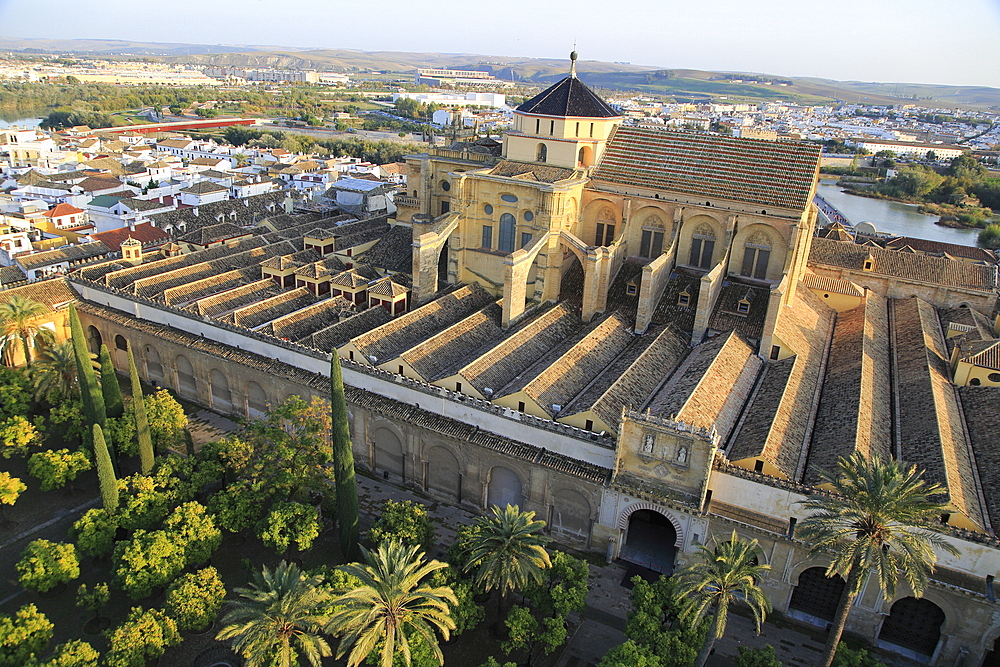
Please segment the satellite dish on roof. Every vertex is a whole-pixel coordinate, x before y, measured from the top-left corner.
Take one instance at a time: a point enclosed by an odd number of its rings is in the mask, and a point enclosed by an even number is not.
[[[855,226],[854,231],[857,233],[868,235],[873,235],[877,234],[877,229],[872,223],[868,222],[861,222]]]

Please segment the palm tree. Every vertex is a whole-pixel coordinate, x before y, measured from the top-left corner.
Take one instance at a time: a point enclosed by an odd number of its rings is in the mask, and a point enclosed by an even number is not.
[[[54,402],[62,398],[70,398],[78,393],[76,360],[72,343],[67,341],[46,346],[39,354],[32,368],[32,378],[37,399],[48,397]]]
[[[535,513],[528,511],[522,512],[517,506],[508,505],[503,509],[493,505],[492,515],[481,519],[477,524],[478,529],[465,554],[465,571],[475,570],[477,582],[487,592],[497,588],[499,592],[498,613],[510,591],[522,589],[530,581],[540,584],[543,579],[543,570],[551,566],[550,557],[544,546],[547,539],[540,534],[545,525],[544,521],[534,520]]]
[[[915,596],[921,597],[936,561],[935,547],[952,554],[957,554],[957,549],[941,537],[942,528],[938,520],[946,507],[928,498],[946,491],[940,485],[927,483],[915,466],[906,467],[895,460],[883,460],[876,454],[867,460],[859,451],[838,460],[836,473],[820,471],[822,483],[828,485],[834,494],[816,493],[800,504],[814,512],[799,524],[798,536],[813,543],[810,555],[833,556],[826,570],[826,576],[840,575],[847,581],[837,608],[820,667],[828,667],[832,662],[851,607],[868,572],[875,571],[885,600],[889,602],[893,599],[897,582],[901,572]]]
[[[241,598],[229,602],[227,612],[221,622],[225,625],[217,635],[217,640],[232,640],[233,649],[246,659],[247,667],[291,667],[299,664],[299,655],[304,656],[313,667],[319,667],[322,657],[331,656],[331,649],[320,633],[325,618],[323,613],[331,596],[318,577],[306,577],[296,565],[283,561],[272,571],[265,566],[260,574],[255,573],[249,588],[236,587],[235,591]]]
[[[3,349],[8,361],[13,365],[13,354],[10,346],[19,341],[22,345],[27,367],[31,365],[31,345],[33,341],[37,344],[51,337],[51,330],[40,326],[35,320],[41,315],[49,312],[49,308],[42,304],[17,294],[7,302],[0,305],[0,345]]]
[[[714,618],[696,660],[695,667],[703,667],[709,656],[716,640],[724,635],[729,609],[734,604],[742,602],[749,607],[755,620],[758,634],[767,612],[771,611],[771,603],[756,583],[771,566],[758,564],[756,553],[758,540],[742,540],[734,531],[728,541],[718,544],[713,550],[699,544],[697,555],[699,559],[676,574],[678,582],[678,595],[686,600],[682,618],[696,624],[714,607]]]
[[[408,546],[393,538],[382,542],[376,551],[362,550],[366,563],[351,563],[341,567],[342,571],[360,580],[360,585],[344,592],[333,601],[334,610],[325,627],[326,631],[341,638],[337,658],[341,657],[350,649],[347,667],[357,667],[379,648],[381,667],[390,667],[397,651],[409,667],[411,658],[410,646],[414,639],[422,640],[442,666],[444,661],[434,630],[438,630],[446,641],[455,627],[449,605],[459,604],[450,586],[432,587],[422,581],[432,573],[448,565],[436,560],[426,561],[418,546]]]

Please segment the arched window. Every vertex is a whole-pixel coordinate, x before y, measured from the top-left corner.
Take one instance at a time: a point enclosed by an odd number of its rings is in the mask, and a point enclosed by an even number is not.
[[[765,232],[756,232],[750,236],[745,245],[741,271],[741,275],[758,279],[765,279],[771,250],[771,240]]]
[[[703,269],[707,269],[711,268],[716,236],[714,230],[706,224],[697,226],[692,237],[689,261],[689,265]]]
[[[615,237],[615,213],[611,208],[605,206],[599,210],[597,218],[595,246],[611,246]]]
[[[536,161],[545,163],[547,159],[547,147],[544,143],[540,143],[537,148]]]
[[[516,221],[513,215],[505,212],[500,218],[499,229],[498,250],[509,253],[514,251]]]
[[[643,221],[639,256],[646,258],[655,258],[662,254],[662,250],[664,234],[663,229],[663,221],[656,215],[649,215]]]

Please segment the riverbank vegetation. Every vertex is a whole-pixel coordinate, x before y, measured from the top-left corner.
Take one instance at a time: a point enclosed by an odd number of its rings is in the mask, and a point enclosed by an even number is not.
[[[845,187],[854,194],[919,204],[921,213],[939,215],[941,224],[958,227],[982,228],[988,225],[995,209],[1000,211],[1000,178],[992,177],[987,169],[970,155],[963,155],[953,160],[946,168],[936,168],[930,165],[918,164],[906,165],[899,169],[894,176],[884,181],[869,185],[845,183]]]

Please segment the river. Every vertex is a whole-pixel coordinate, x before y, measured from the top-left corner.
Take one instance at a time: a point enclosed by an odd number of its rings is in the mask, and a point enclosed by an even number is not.
[[[28,127],[37,127],[42,122],[43,118],[36,117],[34,118],[19,118],[10,120],[6,120],[2,117],[0,117],[0,129],[4,129],[15,126]]]
[[[817,191],[825,200],[836,207],[854,224],[869,222],[879,231],[898,235],[971,246],[977,245],[978,229],[955,229],[935,224],[939,216],[919,214],[916,205],[904,204],[892,201],[862,197],[845,193],[836,185],[836,181],[829,179],[821,179]]]

